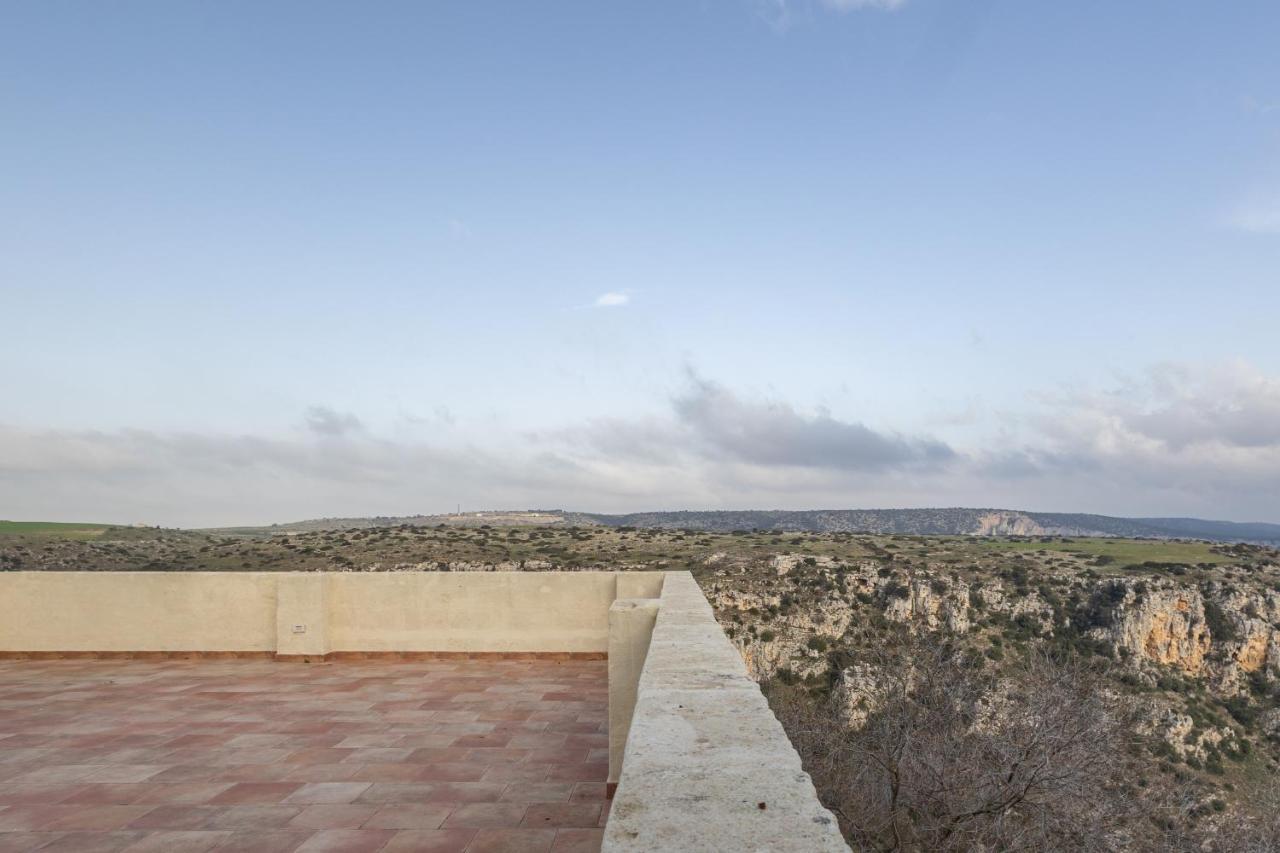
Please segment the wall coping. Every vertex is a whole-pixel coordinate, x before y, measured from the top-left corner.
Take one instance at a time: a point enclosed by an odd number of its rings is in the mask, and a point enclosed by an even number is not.
[[[848,851],[835,818],[819,801],[815,789],[798,756],[737,651],[717,623],[709,603],[689,572],[668,572],[663,586],[661,603],[641,678],[619,782],[606,828],[603,851],[706,850]]]

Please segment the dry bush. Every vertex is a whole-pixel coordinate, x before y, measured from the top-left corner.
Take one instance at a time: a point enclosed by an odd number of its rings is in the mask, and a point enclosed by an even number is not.
[[[1243,792],[1243,807],[1227,821],[1215,828],[1205,847],[1215,853],[1273,853],[1280,850],[1280,778],[1271,775]]]
[[[862,727],[848,727],[839,698],[819,701],[802,690],[775,683],[765,689],[827,804],[837,815],[848,840],[858,849],[915,851],[1135,849],[1152,821],[1134,793],[1124,708],[1103,688],[1103,675],[1079,660],[1064,661],[1033,653],[997,672],[931,636],[906,637],[867,658],[878,674],[872,712]]]

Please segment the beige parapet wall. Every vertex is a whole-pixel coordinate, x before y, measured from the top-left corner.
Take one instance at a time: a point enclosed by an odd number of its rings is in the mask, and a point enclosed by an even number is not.
[[[666,577],[639,682],[617,788],[605,832],[604,853],[628,851],[848,851],[835,819],[821,804],[808,774],[756,684],[749,678],[743,660],[716,621],[709,604],[689,572],[669,572]]]
[[[393,651],[398,650],[604,652],[608,647],[608,611],[616,595],[619,574],[590,572],[507,572],[499,573],[437,573],[335,574],[329,576],[329,633],[333,650]]]
[[[91,651],[114,652],[149,651],[273,651],[276,646],[276,578],[267,573],[140,572],[0,572],[0,651]]]
[[[663,572],[395,572],[387,573],[155,572],[0,572],[0,652],[255,652],[307,657],[336,652],[534,652],[607,653],[610,608],[615,598],[656,597],[662,586]]]

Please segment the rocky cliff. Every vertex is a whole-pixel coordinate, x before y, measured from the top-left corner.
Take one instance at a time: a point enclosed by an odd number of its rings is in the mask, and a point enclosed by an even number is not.
[[[1153,761],[1169,760],[1205,775],[1207,792],[1217,790],[1215,779],[1255,760],[1280,771],[1280,591],[1275,563],[1254,565],[1240,571],[1165,566],[1104,574],[1088,563],[1048,558],[1036,566],[1021,557],[1003,571],[974,571],[943,561],[905,562],[890,553],[883,559],[842,560],[835,557],[783,552],[757,563],[720,556],[702,579],[709,598],[757,677],[781,679],[841,696],[849,724],[859,725],[876,710],[886,674],[876,667],[874,649],[903,632],[935,634],[949,643],[962,643],[992,666],[1033,649],[1090,657],[1108,666],[1116,691],[1132,700],[1136,734],[1144,739]]]

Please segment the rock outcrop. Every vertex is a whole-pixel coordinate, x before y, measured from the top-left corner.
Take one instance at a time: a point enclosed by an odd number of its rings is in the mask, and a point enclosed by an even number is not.
[[[1136,658],[1173,667],[1188,674],[1199,675],[1204,671],[1212,640],[1205,616],[1204,600],[1197,589],[1184,587],[1150,590],[1139,593],[1130,584],[1113,612],[1112,623],[1109,627],[1093,629],[1093,634]]]

